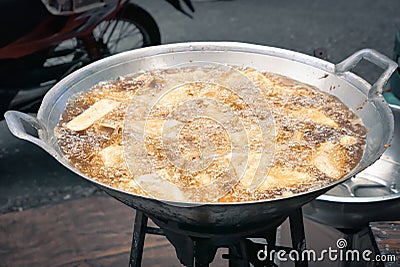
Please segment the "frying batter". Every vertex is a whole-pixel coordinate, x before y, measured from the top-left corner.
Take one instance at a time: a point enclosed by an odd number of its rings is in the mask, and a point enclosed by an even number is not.
[[[248,201],[283,197],[325,186],[345,176],[356,166],[362,155],[365,143],[365,129],[360,119],[335,97],[321,91],[314,87],[276,74],[260,72],[250,68],[234,68],[234,70],[250,80],[261,93],[269,108],[268,112],[257,110],[255,116],[253,107],[241,95],[218,83],[192,82],[185,81],[185,75],[190,75],[204,79],[203,72],[212,76],[212,69],[187,68],[156,70],[101,83],[85,93],[81,93],[71,98],[55,130],[59,144],[65,156],[79,171],[100,182],[125,191],[164,199],[202,202],[211,200],[211,191],[217,196],[216,201],[225,202]],[[270,148],[273,143],[274,151],[267,173],[258,171],[265,148]],[[150,117],[143,121],[143,114],[147,114],[146,103],[165,88],[173,89],[158,99],[157,105],[151,106]],[[273,117],[274,127],[271,140],[263,138],[262,124],[267,125],[268,114]],[[208,195],[195,188],[206,188],[216,183]],[[235,144],[247,143],[244,148],[236,149]],[[203,116],[193,117],[196,111],[202,111]],[[127,141],[126,124],[132,139]],[[141,138],[145,147],[134,143]],[[136,165],[130,163],[130,158],[137,160]],[[175,136],[167,136],[171,132],[179,133]],[[245,129],[246,136],[240,132],[240,128]],[[127,110],[134,110],[133,114],[126,114]],[[144,137],[135,137],[144,131]],[[150,187],[140,186],[147,183]]]

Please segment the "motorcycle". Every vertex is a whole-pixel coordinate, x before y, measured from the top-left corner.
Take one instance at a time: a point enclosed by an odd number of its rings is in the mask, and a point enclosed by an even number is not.
[[[34,113],[38,108],[45,93],[56,83],[64,77],[80,67],[99,59],[121,52],[137,48],[155,45],[159,45],[161,41],[160,33],[157,23],[147,11],[137,5],[126,0],[41,0],[2,0],[0,4],[0,9],[3,14],[0,17],[0,27],[10,27],[6,34],[3,30],[0,42],[0,116],[2,120],[5,110],[11,109]],[[177,10],[191,17],[190,13],[184,9],[194,12],[193,6],[190,0],[182,0],[185,5],[181,5],[181,0],[165,0]]]

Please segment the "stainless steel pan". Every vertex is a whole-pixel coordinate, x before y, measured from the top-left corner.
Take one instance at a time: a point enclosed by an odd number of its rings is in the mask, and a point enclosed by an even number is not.
[[[256,225],[265,226],[283,217],[369,166],[379,158],[385,149],[385,144],[390,142],[393,130],[393,116],[381,94],[382,88],[397,66],[393,61],[373,50],[367,49],[359,51],[337,65],[299,53],[282,49],[249,44],[222,42],[200,42],[165,45],[141,49],[123,53],[98,61],[73,73],[54,86],[45,96],[36,118],[19,112],[10,111],[5,114],[8,126],[14,135],[31,142],[41,147],[66,167],[101,188],[112,196],[132,207],[137,208],[154,217],[196,227],[210,227],[228,229],[240,227],[252,228]],[[359,116],[368,129],[366,148],[360,163],[349,175],[331,185],[313,191],[279,199],[241,203],[206,203],[202,205],[195,203],[175,203],[137,195],[115,189],[100,183],[80,173],[65,160],[56,142],[53,131],[70,96],[78,92],[87,90],[101,81],[115,79],[120,76],[140,71],[173,66],[192,61],[208,61],[218,63],[246,66],[287,76],[305,83],[313,85],[336,96]],[[365,59],[381,67],[384,71],[377,81],[371,85],[351,72],[361,59]],[[39,137],[29,134],[24,127],[23,121],[37,130]],[[356,108],[362,104],[361,110]]]

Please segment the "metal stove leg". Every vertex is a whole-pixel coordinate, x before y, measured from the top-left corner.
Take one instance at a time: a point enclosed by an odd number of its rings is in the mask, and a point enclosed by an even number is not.
[[[302,251],[306,250],[306,242],[304,229],[303,216],[302,210],[300,207],[299,209],[294,211],[289,217],[290,226],[292,243],[293,249],[297,250],[299,253],[299,255],[302,255]],[[307,267],[309,262],[305,261],[301,261],[301,260],[295,262],[295,266],[298,267]]]
[[[276,249],[277,230],[278,229],[274,229],[274,230],[268,233],[266,237],[267,243],[268,252],[269,251],[275,251]],[[266,261],[266,266],[276,266],[273,259],[271,261],[269,257],[268,257]],[[260,265],[255,265],[255,267],[258,267],[262,265]]]
[[[354,249],[353,248],[354,238],[355,234],[344,234],[344,236],[343,238],[347,241],[347,245],[345,249],[345,251]],[[351,266],[351,262],[349,261],[345,261],[343,260],[340,265],[341,266],[345,267],[349,267]]]
[[[272,230],[272,231],[268,233],[266,237],[268,250],[271,251],[276,249],[276,243],[277,229],[276,229]]]
[[[245,239],[244,240],[240,240],[238,244],[230,246],[229,249],[229,253],[228,257],[229,263],[229,267],[248,267],[250,266],[249,262],[249,257],[247,249],[248,243],[252,242]]]
[[[355,243],[356,239],[356,237],[359,237],[361,232],[364,229],[338,229],[339,231],[343,233],[343,237],[346,241],[347,243],[345,248],[344,249],[345,252],[349,250],[357,249],[357,247]],[[348,267],[352,266],[352,262],[343,260],[343,261],[340,262],[340,266],[343,267]]]
[[[197,267],[208,267],[209,265],[214,259],[217,249],[217,247],[213,245],[212,241],[211,241],[207,239],[196,239],[194,242],[194,259],[195,263],[194,266]]]
[[[129,267],[140,267],[141,265],[143,251],[145,238],[146,230],[148,219],[148,217],[138,210],[136,210],[136,214],[134,223],[133,232],[132,244],[130,258]]]
[[[193,267],[194,265],[195,251],[195,246],[194,242],[192,238],[186,235],[177,234],[177,233],[164,229],[163,231],[165,235],[165,236],[175,249],[176,254],[181,264],[187,267]]]
[[[244,239],[245,240],[241,240],[239,245],[240,247],[241,254],[243,262],[243,267],[247,267],[251,266],[249,264],[249,257],[246,245],[246,240]]]

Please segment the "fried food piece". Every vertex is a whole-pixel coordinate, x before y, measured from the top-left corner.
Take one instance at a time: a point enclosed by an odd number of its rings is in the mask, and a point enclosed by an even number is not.
[[[146,194],[152,197],[160,199],[165,199],[175,201],[189,201],[180,187],[163,179],[163,178],[156,174],[152,173],[153,174],[146,174],[135,178],[135,181],[141,188]]]
[[[289,188],[306,183],[311,179],[310,175],[308,173],[274,167],[271,167],[269,173],[265,180],[258,189],[258,190],[262,191],[279,187]]]
[[[355,145],[357,143],[357,139],[356,138],[352,136],[346,136],[348,135],[344,136],[340,139],[340,144],[344,146]]]
[[[120,145],[112,145],[105,148],[99,152],[99,154],[103,162],[105,167],[109,168],[112,167],[116,167],[124,163],[123,152],[123,147]]]
[[[337,128],[339,127],[337,123],[333,120],[318,110],[314,108],[300,108],[302,109],[290,110],[289,113],[290,115],[301,118],[303,120],[309,119],[315,123],[325,125],[333,128]]]
[[[329,177],[336,179],[339,179],[344,176],[346,172],[345,170],[348,160],[348,152],[344,147],[339,144],[335,144],[328,141],[329,142],[322,143],[317,150],[311,162],[317,169],[325,174]]]
[[[82,113],[67,123],[66,127],[73,131],[82,131],[90,127],[93,123],[101,118],[107,114],[120,105],[120,102],[115,101],[107,99],[102,99],[90,107]]]

